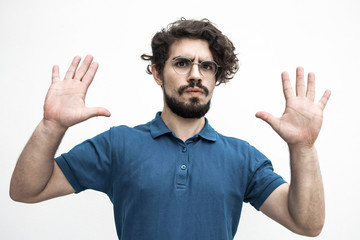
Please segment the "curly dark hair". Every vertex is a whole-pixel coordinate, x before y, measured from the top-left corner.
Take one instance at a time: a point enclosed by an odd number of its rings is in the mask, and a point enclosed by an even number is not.
[[[228,82],[229,80],[233,78],[239,67],[238,59],[235,53],[234,54],[235,48],[231,41],[207,19],[197,20],[187,20],[183,18],[170,24],[165,28],[155,34],[152,40],[151,46],[153,55],[143,54],[141,56],[142,60],[151,61],[151,64],[147,66],[146,73],[151,74],[151,65],[154,64],[157,71],[158,71],[161,75],[166,61],[169,57],[169,49],[174,42],[184,38],[200,39],[205,40],[209,43],[209,47],[215,61],[221,66],[216,75],[217,85]]]

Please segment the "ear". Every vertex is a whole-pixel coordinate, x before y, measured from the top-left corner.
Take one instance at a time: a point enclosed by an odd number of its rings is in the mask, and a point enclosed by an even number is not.
[[[161,75],[157,70],[155,66],[155,64],[152,64],[151,68],[152,74],[154,78],[154,79],[159,86],[162,86],[163,84],[163,80],[161,79]]]

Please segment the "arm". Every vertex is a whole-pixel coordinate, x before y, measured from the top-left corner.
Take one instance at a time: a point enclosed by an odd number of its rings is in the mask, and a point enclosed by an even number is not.
[[[314,104],[315,92],[315,77],[313,73],[309,73],[306,92],[305,94],[304,71],[300,66],[296,72],[296,96],[293,91],[290,83],[288,74],[285,71],[282,76],[284,94],[286,101],[286,108],[281,118],[277,118],[266,112],[258,112],[256,116],[265,121],[285,140],[288,145],[290,154],[290,158],[291,178],[290,185],[284,184],[278,187],[268,198],[263,204],[260,209],[265,214],[294,232],[304,235],[311,236],[316,236],[320,233],[324,223],[325,215],[325,209],[323,185],[316,150],[314,145],[321,128],[323,116],[323,111],[330,96],[330,91],[326,91],[318,103]]]
[[[18,160],[11,179],[10,188],[10,196],[13,200],[22,202],[33,203],[68,194],[73,193],[74,189],[71,186],[54,160],[54,156],[65,133],[69,127],[95,116],[110,116],[110,112],[103,108],[89,108],[85,106],[85,98],[87,90],[93,79],[98,68],[98,64],[92,61],[92,56],[87,56],[77,71],[80,61],[80,57],[75,57],[65,76],[64,80],[60,81],[58,65],[53,67],[52,76],[52,83],[47,94],[44,105],[44,115],[42,120],[38,125],[22,152]]]

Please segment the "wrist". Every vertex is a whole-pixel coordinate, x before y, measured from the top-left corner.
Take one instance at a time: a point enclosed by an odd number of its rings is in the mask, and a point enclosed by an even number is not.
[[[294,144],[296,145],[289,145],[290,161],[292,169],[297,169],[297,167],[306,168],[313,166],[314,162],[317,166],[318,162],[316,147],[313,145]]]
[[[315,150],[315,145],[313,144],[306,144],[302,143],[290,144],[288,142],[288,147],[290,151],[301,152],[311,152]]]
[[[52,135],[64,135],[68,128],[69,127],[63,126],[55,122],[48,120],[47,120],[44,118],[43,118],[40,123],[39,125],[43,131],[44,133]]]

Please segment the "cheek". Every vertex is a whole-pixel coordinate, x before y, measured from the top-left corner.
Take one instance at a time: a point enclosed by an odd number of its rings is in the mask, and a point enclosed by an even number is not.
[[[178,89],[179,87],[175,85],[172,81],[169,81],[169,79],[165,79],[167,80],[163,80],[163,83],[162,88],[164,92],[166,92],[167,95],[172,96],[177,96],[178,94]]]
[[[213,84],[209,84],[207,87],[209,91],[209,96],[212,96],[215,88],[215,83],[211,83]]]
[[[188,83],[186,80],[187,79],[182,79],[177,76],[173,77],[174,76],[165,75],[163,79],[163,87],[166,91],[166,93],[177,94],[178,96],[178,89],[189,84]]]

